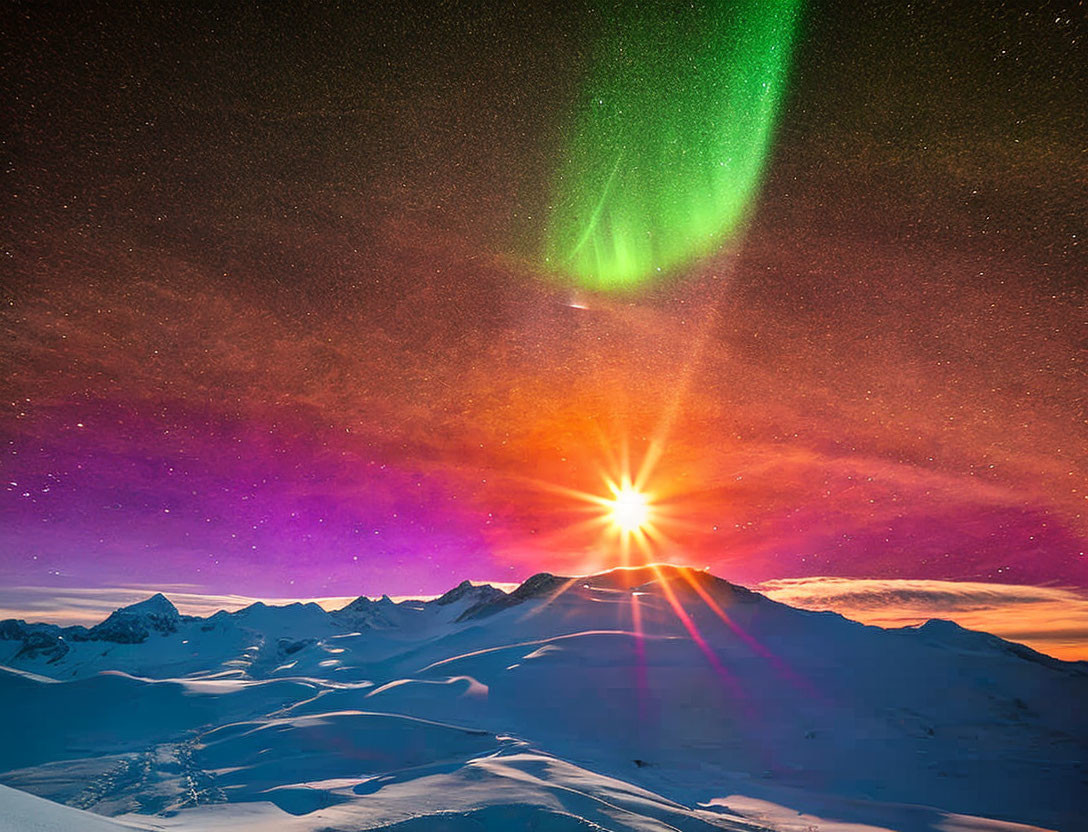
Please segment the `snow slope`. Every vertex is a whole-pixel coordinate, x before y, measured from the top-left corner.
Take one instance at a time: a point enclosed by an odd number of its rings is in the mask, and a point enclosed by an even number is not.
[[[59,628],[0,621],[0,708],[7,735],[0,747],[0,782],[81,809],[166,829],[537,829],[935,830],[1088,829],[1088,669],[944,621],[896,631],[864,626],[833,614],[796,610],[700,571],[656,566],[574,579],[535,575],[512,593],[463,583],[435,601],[358,600],[331,614],[313,605],[254,606],[204,619],[180,616],[162,595],[118,611],[97,628]]]
[[[136,823],[109,819],[42,799],[30,794],[0,785],[0,832],[87,832],[130,832],[134,830],[156,830],[164,828],[156,823]]]

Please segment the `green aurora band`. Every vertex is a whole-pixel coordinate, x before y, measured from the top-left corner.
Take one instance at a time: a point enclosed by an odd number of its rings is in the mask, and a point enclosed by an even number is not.
[[[559,169],[543,243],[546,270],[574,279],[585,288],[605,290],[631,289],[715,251],[738,230],[758,189],[786,83],[801,6],[800,0],[736,0],[732,2],[620,4],[617,18],[606,25],[614,34],[604,39],[577,104],[569,132],[572,140]]]

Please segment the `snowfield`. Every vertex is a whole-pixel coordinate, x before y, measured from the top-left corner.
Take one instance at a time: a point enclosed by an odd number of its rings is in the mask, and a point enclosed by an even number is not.
[[[0,830],[422,830],[717,830],[830,832],[1088,829],[1088,664],[1062,662],[1000,639],[941,621],[892,631],[786,606],[703,572],[662,565],[576,578],[537,575],[511,593],[465,582],[436,600],[399,602],[361,598],[332,613],[312,604],[253,607],[203,618],[182,616],[162,594],[114,613],[92,629],[0,621]]]

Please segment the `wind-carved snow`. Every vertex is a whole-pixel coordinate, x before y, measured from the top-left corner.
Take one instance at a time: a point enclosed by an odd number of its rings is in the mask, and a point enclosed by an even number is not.
[[[944,621],[895,631],[864,626],[833,614],[798,611],[702,572],[656,566],[578,578],[536,575],[512,593],[464,582],[434,601],[358,600],[330,613],[314,604],[253,607],[203,618],[183,617],[161,594],[115,613],[93,629],[0,621],[0,711],[5,715],[0,770],[0,786],[0,829],[343,830],[781,830],[786,831],[1084,829],[1088,812],[1088,669]]]

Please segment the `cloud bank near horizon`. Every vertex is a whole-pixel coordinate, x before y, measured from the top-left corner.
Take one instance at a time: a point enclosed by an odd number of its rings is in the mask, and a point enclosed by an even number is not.
[[[936,618],[949,619],[969,629],[988,632],[1065,660],[1088,660],[1088,596],[1078,590],[1062,587],[931,580],[867,579],[816,576],[765,581],[755,588],[774,600],[804,609],[833,611],[863,623],[886,627],[912,626]]]

